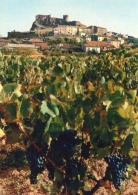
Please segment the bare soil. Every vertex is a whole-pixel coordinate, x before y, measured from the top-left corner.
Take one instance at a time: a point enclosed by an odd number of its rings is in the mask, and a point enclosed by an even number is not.
[[[30,171],[27,165],[26,167],[17,168],[13,167],[5,170],[0,170],[0,195],[53,195],[52,188],[52,183],[48,178],[46,170],[45,172],[44,170],[43,174],[39,174],[37,178],[38,180],[37,184],[33,185],[30,184],[30,180],[29,177]],[[138,171],[134,170],[135,173],[131,179],[125,181],[122,186],[122,190],[119,192],[115,189],[112,183],[108,181],[102,181],[100,182],[100,186],[96,192],[92,195],[138,195]],[[95,177],[98,180],[102,179],[104,176],[107,165],[105,161],[101,160],[97,161],[92,159],[92,162],[91,160],[87,161],[88,165],[88,172],[92,173]],[[86,182],[85,189],[85,190],[89,190],[93,188],[94,187],[96,183],[92,180],[87,180],[86,178],[85,184]],[[14,147],[12,144],[12,148],[14,149],[20,145],[15,143]],[[11,147],[8,148],[6,145],[6,150],[11,150]],[[60,194],[56,194],[55,192],[55,195],[62,195]],[[80,191],[80,195],[84,195],[81,193]],[[20,147],[22,147],[21,144]]]
[[[29,175],[29,171],[28,167],[24,167],[26,168],[10,168],[7,170],[1,170],[0,173],[0,195],[46,195],[50,195],[51,193],[51,189],[52,183],[48,180],[46,172],[38,176],[38,183],[35,185],[30,185]],[[133,178],[126,182],[123,186],[123,188],[120,193],[117,192],[114,187],[109,181],[101,182],[101,187],[93,194],[96,195],[115,195],[119,194],[124,195],[138,195],[138,172],[135,177],[134,175]],[[105,170],[104,164],[100,164],[103,162],[101,161],[97,162],[97,166],[94,170],[93,168],[93,173],[96,177],[100,179],[103,174],[104,168]],[[89,182],[86,181],[87,185],[87,189],[88,187],[94,187],[95,183],[91,180],[87,181]]]

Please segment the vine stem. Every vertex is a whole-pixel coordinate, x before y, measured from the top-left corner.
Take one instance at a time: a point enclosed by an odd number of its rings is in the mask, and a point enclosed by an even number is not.
[[[22,128],[18,120],[16,123],[18,126],[20,131],[28,140],[29,141],[31,142],[36,149],[40,151],[40,149],[31,139],[28,135]]]
[[[34,143],[31,139],[25,132],[22,128],[19,121],[16,122],[16,123],[19,128],[20,131],[28,140],[29,141],[33,144],[34,147],[40,151],[41,149],[37,146],[38,145]],[[65,175],[65,173],[62,169],[57,166],[56,165],[47,155],[45,157],[47,161],[51,163],[53,167],[57,170],[62,174]]]

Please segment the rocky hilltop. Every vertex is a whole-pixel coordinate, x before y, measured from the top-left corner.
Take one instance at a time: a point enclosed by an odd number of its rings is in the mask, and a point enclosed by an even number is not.
[[[78,21],[69,21],[69,16],[67,15],[63,15],[63,18],[59,18],[51,17],[51,13],[50,15],[36,15],[35,21],[34,21],[30,30],[38,30],[45,29],[47,27],[51,27],[53,28],[58,26],[59,25],[65,25],[76,26],[81,27],[85,27],[87,26]]]

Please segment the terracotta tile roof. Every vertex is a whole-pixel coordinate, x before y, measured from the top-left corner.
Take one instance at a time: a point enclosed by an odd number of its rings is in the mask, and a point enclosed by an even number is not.
[[[29,40],[29,42],[34,43],[43,43],[43,40],[37,38],[33,38]]]
[[[85,44],[83,44],[87,47],[115,47],[111,44],[103,41],[92,41],[88,42]]]
[[[49,45],[48,44],[43,42],[44,43],[35,43],[35,46],[40,46],[41,50],[49,49]]]

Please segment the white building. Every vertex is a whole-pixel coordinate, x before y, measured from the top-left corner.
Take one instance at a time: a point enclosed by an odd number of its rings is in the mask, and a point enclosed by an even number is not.
[[[103,41],[92,41],[88,42],[84,44],[83,45],[82,47],[83,51],[88,52],[89,51],[93,51],[93,50],[97,52],[98,53],[100,53],[101,50],[109,50],[114,49],[114,46],[111,44],[107,43]]]

